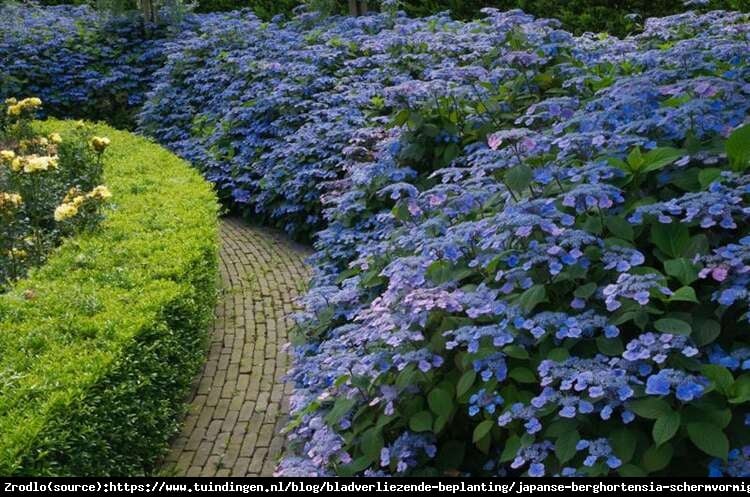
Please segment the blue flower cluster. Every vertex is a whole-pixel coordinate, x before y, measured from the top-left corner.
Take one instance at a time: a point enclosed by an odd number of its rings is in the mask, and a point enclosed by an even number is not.
[[[112,15],[96,11],[87,6],[64,6],[40,7],[33,4],[23,5],[10,2],[0,6],[0,57],[3,67],[0,77],[0,98],[4,99],[18,95],[33,95],[43,99],[45,112],[59,116],[104,120],[119,126],[134,127],[135,113],[145,101],[147,91],[153,85],[155,72],[164,62],[164,42],[171,34],[162,29],[153,31],[146,40],[141,23],[129,15]]]

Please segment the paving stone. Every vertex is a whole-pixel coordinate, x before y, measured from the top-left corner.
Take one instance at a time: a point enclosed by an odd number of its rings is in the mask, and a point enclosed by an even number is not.
[[[280,429],[285,425],[291,386],[282,380],[290,362],[284,347],[293,323],[290,315],[297,309],[295,301],[308,282],[310,272],[304,261],[309,255],[309,250],[285,239],[282,235],[270,229],[251,227],[236,219],[224,219],[221,226],[221,290],[205,365],[194,383],[193,396],[180,434],[175,438],[163,464],[164,473],[179,476],[271,476],[286,443]]]

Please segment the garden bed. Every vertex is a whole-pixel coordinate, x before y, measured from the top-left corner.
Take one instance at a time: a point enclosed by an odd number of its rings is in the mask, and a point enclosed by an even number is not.
[[[96,130],[111,137],[112,144],[105,160],[105,178],[114,196],[100,229],[67,240],[44,265],[0,297],[0,441],[0,475],[128,475],[149,473],[175,430],[184,397],[193,376],[202,361],[205,338],[215,298],[217,267],[217,203],[211,187],[183,161],[148,140],[99,125]],[[52,121],[39,124],[40,130],[71,132],[73,123]]]

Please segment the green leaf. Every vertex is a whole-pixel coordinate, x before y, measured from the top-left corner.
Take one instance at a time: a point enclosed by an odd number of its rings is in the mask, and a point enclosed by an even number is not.
[[[519,299],[519,303],[524,311],[528,313],[534,309],[538,304],[546,301],[546,291],[544,285],[538,284],[529,288],[522,293]]]
[[[637,466],[633,464],[625,464],[618,469],[618,475],[625,477],[642,477],[647,476],[647,473]]]
[[[654,326],[659,332],[686,336],[691,335],[692,329],[689,323],[675,318],[663,318],[654,322]]]
[[[632,401],[628,404],[628,408],[640,417],[647,419],[657,419],[671,411],[669,404],[665,401],[661,399],[653,397],[648,397],[646,398]]]
[[[620,216],[610,216],[606,218],[605,224],[607,228],[614,236],[628,241],[632,241],[634,237],[634,231],[631,224],[624,218]]]
[[[517,435],[513,435],[509,437],[505,444],[502,452],[499,459],[501,463],[509,461],[515,458],[521,446],[521,439]]]
[[[373,459],[379,458],[381,450],[384,446],[384,442],[381,428],[373,427],[363,433],[361,439],[361,448],[364,455]]]
[[[505,175],[505,181],[510,189],[519,192],[524,190],[529,187],[533,178],[533,171],[527,166],[522,164],[514,167],[508,170]]]
[[[640,147],[635,147],[629,154],[627,157],[627,161],[629,168],[632,172],[640,171],[644,164],[644,159],[640,149]]]
[[[433,421],[433,417],[431,413],[427,410],[423,410],[413,415],[409,420],[409,426],[411,430],[415,432],[419,432],[432,431]]]
[[[652,225],[651,234],[651,241],[663,252],[667,255],[674,258],[678,258],[682,256],[684,252],[690,244],[690,238],[688,228],[682,224],[678,223],[663,224],[661,223],[656,223]]]
[[[635,438],[630,430],[626,428],[619,428],[610,434],[609,439],[613,450],[616,456],[624,463],[629,462],[633,457],[637,443]]]
[[[731,397],[728,401],[733,404],[741,404],[750,401],[750,376],[746,375],[742,375],[734,382],[730,390]]]
[[[704,188],[706,188],[715,181],[720,178],[721,174],[721,169],[717,168],[706,168],[708,169],[703,169],[699,172],[698,177],[700,185]]]
[[[693,333],[691,336],[697,346],[704,346],[714,341],[721,333],[721,329],[720,325],[717,321],[706,319],[698,319],[693,327]]]
[[[641,464],[646,471],[650,473],[658,471],[668,466],[673,456],[674,452],[673,447],[668,443],[652,446],[644,452],[642,459]]]
[[[571,430],[566,432],[558,438],[555,444],[555,453],[560,463],[564,464],[575,456],[576,452],[576,446],[580,439],[580,436],[577,430]]]
[[[673,292],[673,293],[669,298],[670,302],[678,301],[687,302],[699,303],[695,291],[692,287],[688,286],[684,286]]]
[[[664,264],[666,274],[674,277],[684,285],[689,285],[698,279],[698,270],[692,262],[685,258],[679,258],[666,261]]]
[[[450,420],[450,418],[445,416],[438,416],[435,420],[433,427],[433,432],[437,434],[441,433],[443,430],[447,425]]]
[[[576,288],[574,292],[574,296],[579,298],[586,299],[592,296],[595,292],[597,288],[597,284],[592,282]]]
[[[732,132],[725,143],[726,153],[730,163],[730,167],[736,171],[743,171],[750,166],[750,124],[745,124]]]
[[[473,385],[476,378],[476,373],[473,369],[467,371],[462,375],[457,384],[456,389],[456,396],[459,397],[463,396]]]
[[[391,212],[394,218],[400,221],[404,222],[409,221],[412,217],[405,202],[399,201],[393,208]]]
[[[485,420],[478,424],[474,429],[472,439],[474,443],[477,443],[490,433],[491,430],[495,423],[493,420]]]
[[[513,369],[508,373],[509,377],[521,383],[536,383],[537,380],[532,370],[524,367],[517,367]]]
[[[701,422],[687,424],[687,429],[690,440],[700,449],[707,454],[721,459],[726,460],[729,449],[729,442],[726,436],[721,429],[711,423]]]
[[[361,456],[350,463],[346,465],[339,466],[337,470],[337,475],[344,477],[350,477],[367,469],[370,465],[375,459],[368,456]]]
[[[624,347],[622,341],[619,337],[613,338],[608,338],[601,336],[596,338],[596,342],[598,350],[604,354],[610,356],[617,356],[621,355],[624,351]]]
[[[451,280],[451,264],[447,261],[435,261],[427,268],[425,275],[428,279],[437,284],[445,283]]]
[[[354,406],[356,403],[356,399],[349,399],[345,397],[341,397],[336,400],[332,409],[324,418],[328,425],[334,425],[340,421]]]
[[[508,345],[502,349],[505,354],[510,357],[516,359],[524,360],[529,358],[528,351],[524,348],[520,346],[516,345]]]
[[[661,445],[673,438],[680,426],[681,418],[679,413],[675,411],[670,411],[656,420],[652,429],[652,433],[654,441],[657,445]]]
[[[445,390],[441,388],[435,388],[428,394],[428,402],[430,409],[436,414],[448,418],[452,412],[453,408],[453,403],[451,395]]]
[[[643,157],[644,164],[641,172],[650,172],[658,170],[673,163],[685,154],[685,152],[681,150],[669,147],[661,147],[648,151]]]
[[[563,347],[558,347],[548,351],[545,358],[552,361],[558,362],[562,362],[568,359],[570,356],[569,350]]]
[[[733,384],[734,384],[735,380],[731,372],[723,366],[710,364],[702,366],[701,373],[715,384],[718,391],[724,395],[728,395]]]

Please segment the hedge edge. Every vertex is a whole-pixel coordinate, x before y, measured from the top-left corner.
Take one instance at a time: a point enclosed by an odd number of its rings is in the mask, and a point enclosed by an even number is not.
[[[98,124],[93,132],[113,139],[105,160],[105,181],[114,194],[106,219],[97,231],[67,240],[44,264],[0,299],[0,475],[135,475],[152,473],[178,427],[190,383],[204,358],[207,333],[215,303],[218,274],[218,204],[212,188],[188,164],[147,139]],[[38,124],[41,132],[70,131],[75,123],[52,120]]]

